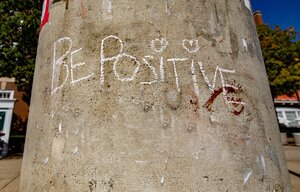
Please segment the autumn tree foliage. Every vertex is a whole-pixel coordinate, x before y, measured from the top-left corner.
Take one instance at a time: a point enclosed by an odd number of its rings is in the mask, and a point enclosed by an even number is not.
[[[39,0],[28,0],[24,1],[16,0],[1,0],[0,3],[0,77],[15,77],[18,88],[30,95],[33,78],[38,36],[41,13],[41,4]]]
[[[257,28],[260,41],[268,76],[269,81],[272,93],[274,97],[282,94],[286,94],[291,95],[297,92],[297,90],[300,90],[300,42],[299,37],[296,31],[292,28],[284,30],[280,29],[277,25],[274,30],[267,25],[261,25]]]

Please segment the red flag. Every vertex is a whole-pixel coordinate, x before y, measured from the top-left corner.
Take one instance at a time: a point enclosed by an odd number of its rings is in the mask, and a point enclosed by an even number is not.
[[[50,13],[49,14],[49,10],[50,0],[44,0],[43,3],[42,15],[40,27],[40,31],[42,29],[44,25],[48,22]]]

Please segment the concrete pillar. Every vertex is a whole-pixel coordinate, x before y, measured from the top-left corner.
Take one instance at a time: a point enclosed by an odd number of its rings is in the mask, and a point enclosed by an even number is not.
[[[25,153],[23,163],[20,191],[63,192],[101,192],[108,191],[127,192],[140,191],[144,192],[249,191],[291,191],[288,174],[280,140],[280,136],[262,57],[249,2],[238,0],[131,0],[68,0],[66,1],[53,1],[48,10],[45,5],[43,25],[40,35]]]

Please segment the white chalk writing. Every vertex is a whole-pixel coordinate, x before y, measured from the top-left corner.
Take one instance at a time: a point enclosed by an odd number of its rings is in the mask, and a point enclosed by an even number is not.
[[[165,80],[165,73],[164,75],[165,71],[164,63],[164,59],[165,58],[161,57],[160,62],[160,72],[161,82],[164,82]]]
[[[83,77],[80,78],[76,80],[74,80],[74,72],[73,72],[76,67],[77,69],[77,67],[85,65],[85,62],[82,62],[77,64],[73,64],[73,56],[76,52],[77,53],[83,49],[84,48],[79,48],[81,49],[76,50],[71,53],[71,70],[70,68],[71,72],[71,84],[73,85],[77,82],[81,82],[79,81],[87,79],[94,75],[94,73],[91,73],[90,75]]]
[[[54,47],[53,62],[52,80],[51,89],[52,90],[51,94],[55,93],[55,92],[63,87],[67,80],[69,75],[69,68],[65,61],[66,57],[69,53],[71,51],[72,45],[72,39],[68,37],[65,37],[58,40],[54,43]],[[68,50],[60,57],[57,60],[56,57],[57,51],[56,51],[58,42],[59,43],[66,43],[64,42],[69,42]],[[59,83],[59,79],[56,79],[56,71],[61,72],[61,68],[63,64],[66,69],[67,74],[62,84],[60,85],[56,85]],[[57,70],[55,69],[59,68],[59,70]]]
[[[145,56],[143,59],[144,63],[150,68],[155,78],[156,79],[149,82],[141,82],[141,84],[152,84],[157,82],[158,78],[158,74],[156,72],[155,66],[154,68],[152,65],[151,66],[147,59],[153,59],[153,56]]]
[[[182,44],[183,48],[189,52],[190,53],[195,53],[199,51],[199,49],[200,49],[198,40],[189,40],[185,39]]]
[[[155,52],[161,53],[166,49],[169,44],[167,40],[164,38],[160,39],[156,39],[151,41],[150,45],[151,49]]]
[[[240,85],[236,86],[232,83],[228,83],[226,78],[229,74],[233,75],[237,72],[233,69],[225,69],[217,65],[213,68],[214,72],[211,74],[208,73],[203,62],[195,59],[191,59],[187,57],[177,57],[165,58],[161,55],[170,44],[165,38],[150,40],[150,48],[156,55],[135,56],[128,53],[125,49],[125,43],[118,36],[110,35],[102,39],[100,47],[100,85],[104,85],[106,78],[109,74],[106,68],[108,67],[113,70],[113,75],[117,81],[124,82],[129,82],[136,81],[138,75],[143,71],[148,70],[148,77],[140,82],[134,82],[143,85],[149,85],[168,82],[175,84],[178,92],[181,92],[181,86],[182,70],[184,65],[190,65],[190,78],[195,94],[198,98],[200,97],[199,82],[204,81],[212,95],[205,105],[208,110],[212,111],[212,104],[219,95],[223,96],[225,102],[233,111],[231,112],[238,115],[243,111],[245,103],[238,97],[234,96],[242,92]],[[83,48],[81,48],[71,51],[73,45],[71,37],[65,37],[58,40],[54,43],[52,82],[51,86],[52,94],[62,89],[65,85],[68,79],[70,70],[70,83],[73,87],[79,82],[92,77],[95,73],[80,74],[82,68],[86,67],[86,62],[81,59],[78,55],[83,54]],[[200,51],[199,41],[196,39],[183,39],[182,46],[191,56]],[[74,63],[76,55],[82,61]],[[197,78],[197,73],[202,75],[203,79]],[[70,53],[70,63],[68,66],[67,59]],[[63,54],[59,55],[59,47]],[[243,42],[244,46],[246,41],[244,38]],[[174,78],[173,81],[166,78]],[[222,85],[218,89],[216,85]],[[211,64],[209,70],[211,72]],[[75,77],[75,69],[77,73]],[[240,111],[236,109],[240,107]],[[170,69],[172,74],[170,75]]]
[[[194,86],[194,90],[197,96],[199,97],[200,95],[199,88],[197,82],[197,77],[195,73],[195,67],[194,60],[192,60],[191,66],[192,78]]]
[[[71,53],[72,45],[72,39],[69,37],[64,37],[57,40],[54,44],[53,58],[52,73],[51,94],[52,95],[59,90],[63,88],[67,81],[69,77],[69,70],[71,74],[71,80],[70,84],[74,85],[76,83],[89,78],[95,74],[93,72],[89,75],[76,79],[74,79],[74,70],[79,67],[85,65],[85,62],[74,64],[73,59],[75,54],[79,53],[83,48],[78,49],[72,52]],[[58,58],[57,57],[57,50],[58,44],[61,44],[61,48],[62,46],[67,44],[68,47],[64,54]],[[63,71],[65,71],[65,76],[62,83],[60,83],[60,81],[59,77],[62,76],[59,74]],[[66,61],[67,57],[70,52],[71,52],[70,67]],[[65,70],[61,70],[62,66],[64,66]]]
[[[186,58],[170,58],[172,59],[168,59],[167,61],[171,61],[173,64],[175,78],[176,82],[177,90],[180,91],[179,83],[179,79],[177,71],[176,64],[177,62],[189,60]]]
[[[247,52],[248,50],[248,46],[247,42],[245,38],[242,39],[243,46],[246,50]]]

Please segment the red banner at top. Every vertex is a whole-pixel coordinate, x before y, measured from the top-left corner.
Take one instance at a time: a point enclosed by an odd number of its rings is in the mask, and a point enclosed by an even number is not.
[[[40,29],[42,29],[44,25],[48,22],[50,13],[49,14],[49,10],[50,0],[44,0],[43,3],[42,16],[41,20]]]

